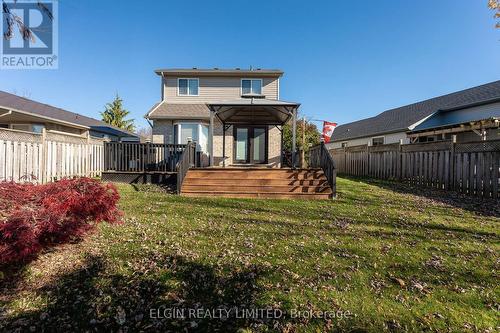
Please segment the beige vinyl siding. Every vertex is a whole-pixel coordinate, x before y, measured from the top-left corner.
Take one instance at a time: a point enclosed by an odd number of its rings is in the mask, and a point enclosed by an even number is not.
[[[224,100],[236,99],[241,97],[241,79],[247,77],[199,77],[199,96],[178,96],[178,77],[167,77],[163,79],[163,99],[171,103],[206,103]],[[269,99],[277,100],[279,95],[278,88],[278,78],[262,78],[263,85],[261,93]]]

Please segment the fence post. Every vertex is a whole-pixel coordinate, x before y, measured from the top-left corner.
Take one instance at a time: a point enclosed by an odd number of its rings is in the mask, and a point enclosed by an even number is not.
[[[450,174],[450,189],[454,190],[456,186],[455,187],[456,177],[456,161],[455,157],[456,141],[456,135],[452,135],[452,138],[450,152],[450,162],[451,167]]]
[[[399,141],[399,145],[397,153],[398,155],[398,161],[399,165],[398,172],[398,180],[401,181],[403,180],[403,172],[404,174],[403,167],[403,156],[402,151],[403,139],[400,139]]]
[[[45,183],[47,180],[46,169],[47,171],[47,165],[46,165],[48,160],[47,156],[48,152],[46,138],[46,130],[44,126],[42,129],[41,143],[42,155],[42,160],[40,161],[40,165],[41,183]]]
[[[146,157],[145,170],[143,171],[149,171],[149,166],[151,159],[151,151],[150,142],[147,142],[146,145]]]
[[[85,134],[86,134],[86,142],[84,156],[85,164],[85,168],[84,172],[85,176],[89,177],[91,176],[91,172],[90,168],[91,164],[91,152],[92,150],[90,146],[90,132],[88,129]]]
[[[332,167],[332,175],[331,173],[332,179],[332,198],[336,198],[337,195],[336,190],[336,185],[337,169],[334,162],[333,166]]]
[[[370,169],[370,162],[371,158],[370,154],[369,145],[367,142],[366,147],[367,164],[367,170],[365,176],[369,177],[371,176]]]

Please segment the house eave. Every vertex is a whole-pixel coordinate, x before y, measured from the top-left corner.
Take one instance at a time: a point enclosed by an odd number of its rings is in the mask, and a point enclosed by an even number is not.
[[[429,135],[441,133],[443,131],[453,129],[458,129],[457,133],[458,132],[471,130],[464,127],[468,126],[472,128],[473,127],[494,128],[500,126],[500,117],[491,117],[491,118],[476,120],[475,121],[461,122],[432,127],[426,128],[421,129],[416,131],[408,131],[407,134],[409,137],[416,136]]]
[[[0,105],[0,109],[4,109],[5,110],[14,112],[38,118],[58,124],[64,125],[80,129],[90,129],[90,127],[88,126],[81,125],[70,122],[65,121],[54,118],[41,115],[34,113],[13,108]]]
[[[278,78],[282,76],[284,72],[280,70],[261,70],[257,69],[253,70],[215,69],[158,69],[154,72],[160,76],[166,76],[187,77],[191,76],[200,77],[267,77]]]

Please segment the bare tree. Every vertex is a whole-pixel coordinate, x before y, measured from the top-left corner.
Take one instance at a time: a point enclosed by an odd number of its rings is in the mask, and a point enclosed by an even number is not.
[[[13,38],[14,34],[14,29],[16,25],[23,39],[26,40],[30,39],[34,42],[35,40],[34,33],[29,27],[25,25],[23,19],[17,15],[11,10],[11,6],[4,0],[2,0],[2,10],[4,14],[3,17],[5,18],[7,30],[3,33],[3,37],[7,40]],[[43,12],[52,20],[54,19],[53,15],[50,9],[44,4],[40,1],[37,1],[37,5],[40,9]],[[16,4],[17,0],[12,1]]]
[[[140,127],[136,130],[136,134],[137,134],[141,137],[145,138],[146,139],[151,139],[152,137],[152,128],[149,126],[145,127]]]
[[[500,28],[500,1],[498,0],[488,0],[488,6],[491,10],[495,11],[495,16],[494,14],[495,19],[499,20],[496,24],[496,28]]]

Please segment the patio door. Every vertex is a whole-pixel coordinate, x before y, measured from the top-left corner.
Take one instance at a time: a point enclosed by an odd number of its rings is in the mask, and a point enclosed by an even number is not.
[[[260,164],[267,163],[267,126],[234,126],[234,153],[233,162],[237,164]]]

